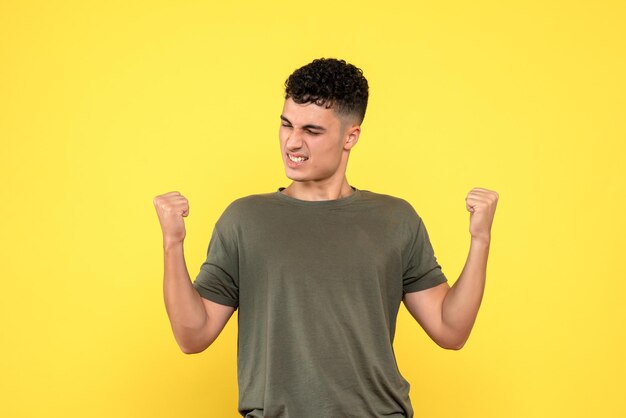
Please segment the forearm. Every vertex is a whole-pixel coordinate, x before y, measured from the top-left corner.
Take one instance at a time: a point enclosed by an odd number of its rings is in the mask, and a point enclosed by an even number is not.
[[[184,258],[183,242],[172,245],[164,243],[164,298],[166,309],[176,341],[184,352],[188,352],[204,345],[202,339],[206,337],[201,330],[206,328],[208,320],[207,314],[200,296],[191,282]]]
[[[442,304],[442,320],[459,348],[467,341],[478,313],[484,291],[486,278],[486,269],[489,250],[490,240],[482,240],[472,239],[467,260],[460,276],[448,292]]]

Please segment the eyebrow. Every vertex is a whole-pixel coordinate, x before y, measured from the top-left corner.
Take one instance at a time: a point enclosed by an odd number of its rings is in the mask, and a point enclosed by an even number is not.
[[[327,130],[323,127],[318,125],[310,124],[306,124],[308,125],[304,125],[302,128],[307,129],[311,129],[325,131]],[[280,118],[281,119],[291,125],[291,123],[285,116],[281,115]]]

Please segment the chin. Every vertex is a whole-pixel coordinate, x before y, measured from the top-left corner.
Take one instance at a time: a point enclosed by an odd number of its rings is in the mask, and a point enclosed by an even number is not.
[[[291,175],[288,173],[286,173],[286,177],[293,181],[300,182],[310,180],[305,177],[306,176],[298,175]]]
[[[301,172],[294,172],[288,168],[286,168],[285,173],[286,177],[293,181],[300,182],[302,182],[314,180],[311,176],[305,173]]]

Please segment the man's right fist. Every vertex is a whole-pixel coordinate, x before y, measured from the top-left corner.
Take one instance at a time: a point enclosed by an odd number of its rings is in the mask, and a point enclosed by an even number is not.
[[[187,199],[176,191],[165,193],[165,194],[156,196],[153,201],[161,227],[163,235],[163,240],[164,244],[183,243],[186,233],[183,217],[189,216],[189,205]]]

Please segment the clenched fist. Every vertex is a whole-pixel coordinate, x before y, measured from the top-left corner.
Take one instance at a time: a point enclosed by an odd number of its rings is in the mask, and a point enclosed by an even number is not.
[[[478,239],[489,243],[491,235],[491,229],[499,196],[497,192],[492,190],[476,187],[469,192],[466,198],[466,208],[470,213],[470,233],[473,239]]]
[[[173,191],[162,195],[156,196],[153,201],[158,216],[162,231],[164,245],[169,244],[182,243],[186,235],[185,225],[183,218],[189,215],[189,205],[187,199],[177,191]]]

